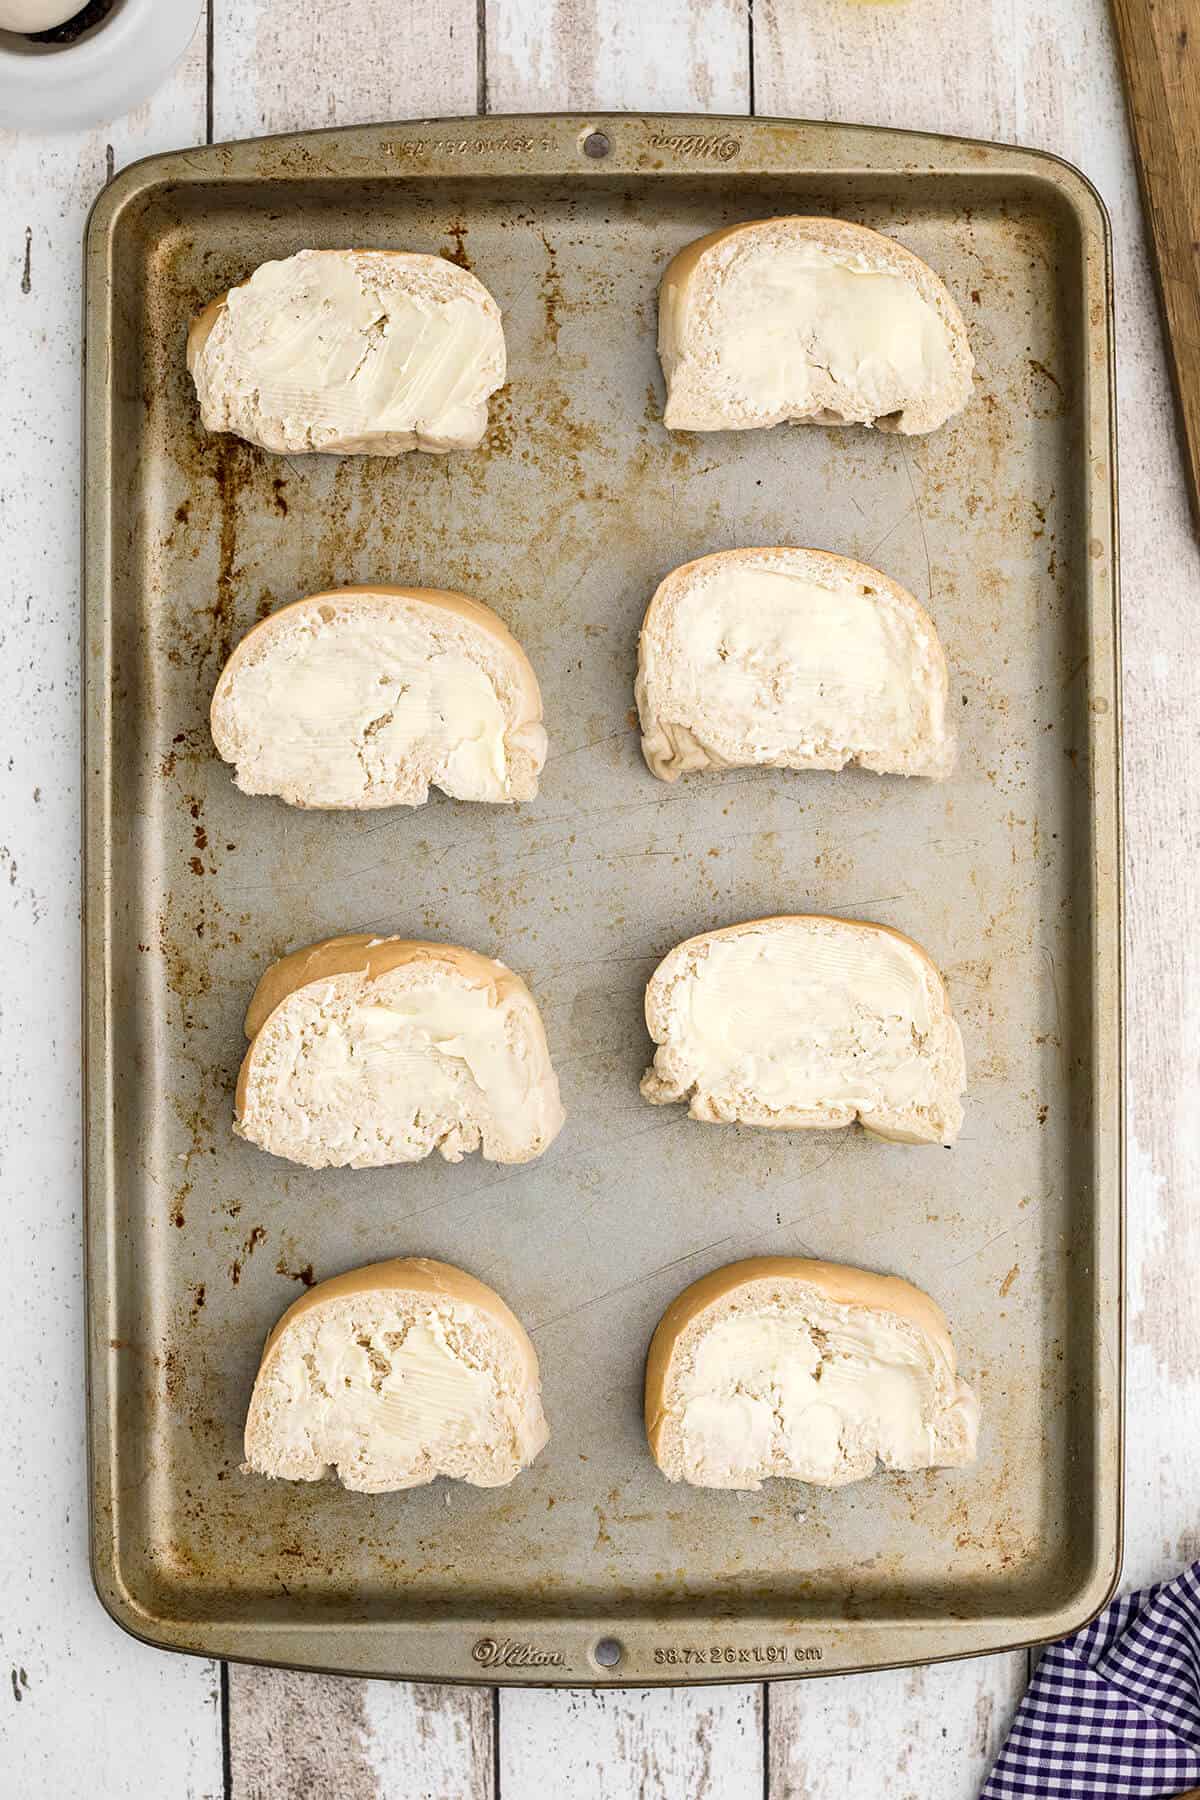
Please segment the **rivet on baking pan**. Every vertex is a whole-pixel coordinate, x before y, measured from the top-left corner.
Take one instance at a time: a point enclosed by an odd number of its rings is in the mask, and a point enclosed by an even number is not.
[[[597,1641],[592,1650],[593,1660],[602,1667],[609,1668],[615,1667],[621,1661],[623,1654],[623,1645],[616,1638],[606,1637]]]
[[[609,154],[612,147],[610,138],[602,131],[593,131],[583,140],[582,148],[585,155],[593,159],[600,159],[605,157]]]

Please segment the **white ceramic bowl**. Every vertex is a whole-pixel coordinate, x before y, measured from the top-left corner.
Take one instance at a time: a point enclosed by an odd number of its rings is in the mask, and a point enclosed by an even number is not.
[[[199,21],[202,0],[117,0],[107,18],[73,43],[59,45],[34,43],[20,35],[0,29],[0,126],[41,132],[86,127],[120,117],[147,98],[162,83],[188,47]]]

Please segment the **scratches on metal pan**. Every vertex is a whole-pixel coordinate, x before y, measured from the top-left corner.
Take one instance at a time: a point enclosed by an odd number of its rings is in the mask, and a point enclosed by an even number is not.
[[[624,1283],[608,1289],[549,1319],[535,1321],[530,1327],[530,1333],[545,1330],[563,1323],[618,1295],[626,1293],[643,1285],[656,1277],[706,1254],[722,1246],[737,1241],[737,1234],[729,1234],[706,1245],[701,1246]]]
[[[876,542],[864,552],[861,560],[865,562],[873,562],[876,555],[881,548],[907,519],[911,518],[916,510],[915,503],[905,509],[893,522]]]
[[[947,1273],[977,1259],[998,1243],[1014,1235],[1026,1227],[1035,1214],[1027,1214],[1011,1223],[965,1255],[946,1265]]]
[[[926,566],[927,581],[926,586],[926,596],[932,597],[933,586],[931,561],[924,519],[913,474],[907,446],[901,438],[900,445],[905,469],[912,495],[921,537]]]
[[[551,751],[546,758],[547,765],[553,762],[561,763],[582,752],[595,748],[619,738],[630,735],[634,728],[626,724],[616,730],[559,753]]]

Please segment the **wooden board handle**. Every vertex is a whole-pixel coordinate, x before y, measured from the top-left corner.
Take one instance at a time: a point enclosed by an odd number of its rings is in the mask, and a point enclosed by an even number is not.
[[[1113,14],[1122,63],[1140,187],[1150,226],[1182,430],[1195,523],[1200,530],[1200,0],[1113,0]]]

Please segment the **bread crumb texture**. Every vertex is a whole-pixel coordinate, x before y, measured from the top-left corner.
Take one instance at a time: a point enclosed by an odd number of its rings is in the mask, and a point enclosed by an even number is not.
[[[247,793],[275,795],[298,807],[359,809],[424,804],[433,785],[458,800],[507,803],[534,798],[547,749],[539,684],[521,647],[491,610],[463,596],[438,590],[342,589],[294,603],[265,619],[241,641],[218,681],[211,708],[211,730],[219,754],[235,767],[235,783]]]

